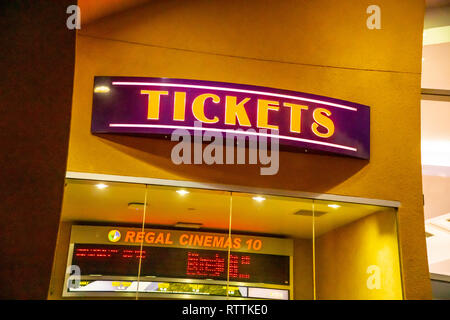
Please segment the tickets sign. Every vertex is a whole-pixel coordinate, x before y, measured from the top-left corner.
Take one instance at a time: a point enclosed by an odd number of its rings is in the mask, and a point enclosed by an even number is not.
[[[197,131],[251,135],[278,139],[280,145],[293,147],[303,151],[308,150],[343,155],[369,160],[370,152],[370,110],[368,106],[332,98],[286,90],[255,86],[219,82],[181,79],[129,77],[95,77],[94,84],[93,106],[91,132],[98,133],[169,135],[176,129],[185,129],[193,133]]]

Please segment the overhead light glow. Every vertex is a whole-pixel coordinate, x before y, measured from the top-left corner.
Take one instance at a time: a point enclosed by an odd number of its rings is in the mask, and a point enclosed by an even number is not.
[[[110,92],[110,88],[107,86],[98,86],[94,88],[94,92],[97,93],[106,93]]]
[[[100,183],[95,186],[99,189],[104,189],[108,187],[108,185],[101,183]]]
[[[443,43],[448,43],[450,40],[450,26],[446,25],[448,26],[444,26],[431,28],[426,29],[423,33],[423,45],[431,45]]]
[[[329,204],[328,207],[335,209],[340,208],[340,205],[334,204]]]
[[[267,199],[261,196],[254,196],[256,197],[251,198],[256,201],[261,202]]]
[[[189,191],[183,190],[177,190],[176,192],[182,196],[183,196],[189,193]]]

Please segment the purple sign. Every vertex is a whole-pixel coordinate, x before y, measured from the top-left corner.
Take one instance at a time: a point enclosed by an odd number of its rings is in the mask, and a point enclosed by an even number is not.
[[[370,152],[370,110],[368,106],[346,101],[306,93],[263,87],[220,82],[178,79],[130,77],[95,77],[93,103],[91,133],[100,133],[169,135],[177,128],[186,129],[192,132],[196,130],[229,133],[245,134],[252,131],[255,136],[277,137],[281,145],[314,151],[343,155],[369,160]],[[194,125],[201,122],[201,129]]]

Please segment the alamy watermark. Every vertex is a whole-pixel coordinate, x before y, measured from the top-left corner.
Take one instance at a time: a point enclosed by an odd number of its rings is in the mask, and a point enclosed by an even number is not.
[[[80,29],[81,29],[81,14],[80,7],[76,5],[71,5],[67,7],[66,12],[66,13],[71,15],[66,19],[66,25],[69,30]]]
[[[377,5],[371,5],[367,7],[366,12],[366,13],[371,15],[367,18],[366,23],[367,28],[371,30],[376,29],[381,29],[381,10],[379,6]]]
[[[180,141],[172,148],[171,157],[173,163],[178,165],[183,164],[205,164],[209,165],[216,164],[259,164],[265,167],[260,168],[260,175],[275,175],[279,169],[279,142],[277,130],[261,130],[257,131],[253,129],[243,130],[226,130],[207,128],[203,128],[201,122],[197,121],[194,124],[194,132],[193,136],[188,129],[178,129],[174,130],[171,136],[171,141]],[[203,148],[203,142],[210,142],[210,143]],[[248,150],[248,163],[246,160],[246,150]],[[248,141],[248,148],[246,148],[246,141]],[[270,144],[270,154],[268,151]]]

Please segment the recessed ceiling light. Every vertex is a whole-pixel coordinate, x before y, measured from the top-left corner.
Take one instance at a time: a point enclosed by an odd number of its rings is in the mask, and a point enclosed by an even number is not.
[[[333,208],[335,209],[340,208],[340,205],[334,204],[329,204],[328,207]]]
[[[108,187],[108,185],[101,183],[97,184],[96,183],[96,187],[99,189],[104,189]]]
[[[189,193],[189,191],[183,190],[177,190],[176,192],[182,196],[183,196]]]
[[[98,86],[94,88],[94,92],[97,93],[106,93],[110,92],[110,88],[107,86]]]
[[[327,213],[326,211],[310,210],[301,209],[293,213],[294,215],[301,216],[318,217],[319,217]]]
[[[256,201],[261,202],[267,199],[261,196],[254,196],[256,197],[251,198]]]

